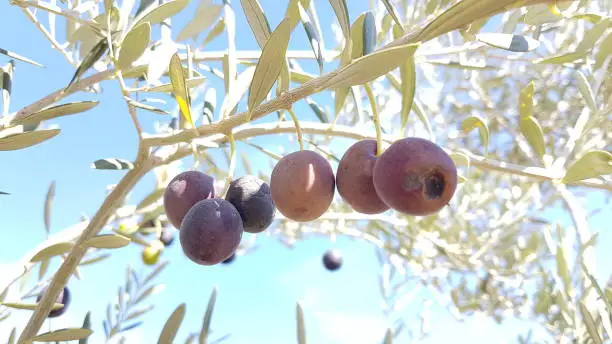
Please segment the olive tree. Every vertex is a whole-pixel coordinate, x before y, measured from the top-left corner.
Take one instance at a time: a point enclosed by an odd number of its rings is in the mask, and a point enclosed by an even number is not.
[[[68,85],[20,109],[10,108],[11,80],[20,76],[12,71],[17,63],[38,63],[16,52],[0,51],[11,60],[1,68],[3,113],[0,119],[0,150],[34,149],[61,134],[61,129],[47,125],[59,116],[76,115],[98,106],[98,101],[64,102],[64,98],[77,93],[102,92],[102,85],[117,82],[138,137],[137,156],[93,160],[92,169],[126,171],[93,216],[55,234],[2,271],[0,278],[0,320],[10,316],[11,308],[31,309],[31,316],[20,335],[14,329],[9,342],[86,339],[91,333],[89,320],[70,329],[39,333],[42,323],[62,299],[65,283],[89,263],[102,264],[113,249],[130,245],[146,254],[148,264],[156,265],[147,279],[149,284],[170,261],[160,262],[162,229],[169,226],[162,197],[169,181],[182,170],[199,169],[214,177],[219,194],[224,195],[240,163],[248,171],[249,161],[237,147],[237,143],[254,146],[273,166],[282,156],[271,148],[250,143],[252,137],[288,135],[337,164],[346,149],[336,139],[374,139],[381,150],[401,138],[419,136],[443,148],[457,166],[459,183],[450,203],[431,216],[410,216],[394,210],[369,216],[355,211],[337,195],[325,213],[313,221],[296,222],[279,214],[266,232],[290,246],[309,235],[346,236],[370,242],[379,248],[382,290],[388,315],[399,321],[380,338],[389,344],[405,325],[393,307],[411,285],[420,284],[433,289],[457,318],[484,313],[500,322],[506,317],[519,317],[541,323],[555,343],[602,343],[612,339],[611,290],[595,281],[595,247],[600,244],[588,225],[589,215],[580,200],[593,192],[604,192],[609,201],[612,167],[610,114],[612,107],[612,5],[609,1],[497,0],[370,1],[370,9],[356,17],[349,17],[350,0],[278,2],[286,7],[284,20],[272,26],[258,0],[202,1],[190,22],[179,28],[170,21],[189,4],[190,0],[142,1],[137,9],[132,1],[100,1],[85,9],[76,1],[11,0],[76,70]],[[51,259],[62,259],[60,267],[17,299],[5,299],[11,289],[34,268],[46,269]],[[236,48],[235,11],[243,11],[261,51],[244,51]],[[130,190],[148,173],[156,174],[157,186],[135,205],[125,201]],[[160,342],[171,343],[184,316],[184,304],[178,306],[161,332]],[[574,222],[565,228],[538,215],[561,203]],[[168,115],[158,122],[154,134],[143,131],[141,110]],[[311,43],[302,50],[287,49],[290,39],[301,29]],[[206,342],[217,290],[213,290],[199,342]],[[67,31],[67,37],[57,37],[44,19],[52,14]],[[141,99],[150,92],[165,93],[170,100],[165,107]],[[210,52],[204,44],[225,36],[228,49]],[[297,305],[297,341],[305,343],[302,309]],[[133,282],[130,272],[120,298],[133,299]],[[331,23],[320,23],[316,8],[334,11]],[[259,233],[241,241],[239,250],[247,255]],[[55,186],[48,189],[45,217],[48,223]],[[224,88],[216,89],[204,82],[208,78],[222,78]],[[296,113],[292,107],[302,101],[313,113]],[[106,323],[107,337],[120,336],[118,327]],[[323,31],[334,29],[336,41],[323,41]],[[35,304],[21,301],[39,292],[41,296]],[[194,167],[176,164],[193,156]],[[213,151],[224,151],[226,160],[213,158]],[[152,34],[154,26],[162,28],[158,38]],[[222,94],[222,104],[215,104],[216,94]],[[213,68],[213,62],[221,62],[223,69]],[[306,69],[304,60],[317,62]]]

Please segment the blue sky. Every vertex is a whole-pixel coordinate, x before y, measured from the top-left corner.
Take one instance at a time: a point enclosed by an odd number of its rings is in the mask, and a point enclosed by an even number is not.
[[[155,304],[155,310],[142,318],[144,325],[128,333],[128,342],[154,343],[167,317],[182,302],[187,303],[187,313],[177,337],[181,343],[189,332],[198,332],[213,284],[218,286],[218,299],[212,323],[214,338],[227,333],[232,333],[226,344],[282,344],[295,342],[295,307],[297,300],[304,303],[308,341],[316,344],[353,343],[380,343],[388,323],[382,314],[378,278],[380,267],[372,245],[343,238],[334,243],[325,238],[311,238],[298,243],[294,249],[288,249],[273,238],[259,237],[258,249],[227,266],[204,267],[193,264],[182,255],[178,241],[163,254],[171,263],[158,281],[166,283],[165,289],[148,300]],[[56,180],[57,188],[53,210],[52,233],[78,222],[82,213],[91,217],[104,199],[107,185],[117,183],[123,172],[91,170],[90,163],[98,158],[115,157],[130,159],[135,156],[136,136],[118,89],[114,83],[105,83],[103,95],[76,95],[68,100],[100,99],[100,105],[87,113],[50,121],[62,127],[62,134],[44,144],[25,150],[1,153],[0,190],[10,192],[10,196],[0,197],[0,233],[4,239],[0,255],[0,264],[14,261],[44,239],[43,204],[46,190],[52,180]],[[15,6],[0,1],[0,47],[32,58],[45,65],[44,70],[18,61],[11,102],[12,112],[67,84],[74,70]],[[123,284],[127,263],[147,273],[151,268],[141,265],[139,245],[115,250],[108,261],[81,269],[83,280],[71,279],[69,285],[73,293],[73,302],[67,314],[51,322],[54,328],[80,325],[86,312],[91,309],[95,331],[90,343],[103,342],[102,323],[107,303],[114,298],[118,287]],[[422,343],[446,343],[467,337],[471,343],[514,343],[517,335],[525,332],[532,326],[525,322],[508,320],[501,326],[479,316],[460,324],[434,303],[430,327],[432,335]],[[239,1],[234,0],[233,5],[236,10],[238,49],[258,49],[240,8]],[[340,248],[345,258],[344,268],[334,273],[323,270],[320,256],[330,247]],[[272,27],[276,26],[284,13],[286,1],[260,0]],[[328,1],[318,0],[316,4],[327,42],[334,41],[329,24],[333,15]],[[14,324],[22,327],[29,311],[15,311],[13,317],[0,325],[0,340],[6,337]],[[130,200],[137,203],[153,186],[153,176],[149,175],[134,189]],[[297,26],[290,48],[309,49],[302,26]],[[430,294],[422,291],[405,312],[406,319],[415,319],[415,311],[421,309],[421,301]],[[608,210],[595,216],[590,220],[591,230],[601,230],[610,214]],[[593,210],[603,205],[604,194],[594,193],[589,197],[587,208]],[[351,21],[364,10],[367,2],[349,2]],[[153,121],[161,118],[154,114],[141,112],[139,117],[150,132]],[[598,252],[599,276],[603,280],[611,271],[600,264],[608,254]],[[191,17],[195,2],[175,18],[182,24]],[[212,50],[225,49],[225,38],[223,34],[207,47]],[[557,210],[546,215],[568,225],[569,219]],[[253,152],[255,168],[267,168],[267,163],[257,165],[264,157]],[[258,139],[259,145],[269,145],[279,137]],[[310,117],[309,109],[299,104],[295,110]],[[611,242],[610,234],[602,232],[599,243]],[[329,105],[329,94],[315,97],[325,105]],[[398,342],[405,344],[407,337],[401,336]],[[222,86],[218,81],[212,81],[214,87]],[[0,56],[0,65],[8,60]],[[315,65],[304,63],[305,68]],[[472,337],[475,330],[479,337]]]

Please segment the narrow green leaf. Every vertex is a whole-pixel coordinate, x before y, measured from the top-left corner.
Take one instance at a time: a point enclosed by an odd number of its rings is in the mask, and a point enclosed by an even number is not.
[[[191,105],[191,101],[181,61],[177,53],[174,53],[170,61],[169,72],[172,86],[172,90],[176,99],[179,104],[181,112],[186,121],[194,128],[196,127],[191,115],[190,109]]]
[[[84,319],[82,327],[84,329],[91,329],[91,311],[88,311]],[[88,337],[84,337],[84,338],[79,339],[79,344],[87,344],[88,342]]]
[[[393,333],[391,329],[389,327],[385,333],[384,344],[392,344],[393,342]]]
[[[401,86],[402,106],[400,115],[402,130],[406,128],[414,100],[416,89],[416,65],[413,57],[409,57],[404,63],[400,65]],[[394,38],[399,38],[402,34],[402,30],[398,25],[394,25],[393,30]]]
[[[89,337],[93,332],[91,329],[79,328],[66,328],[47,332],[33,337],[33,341],[44,342],[63,341],[67,341],[78,340]]]
[[[570,273],[564,251],[561,245],[557,244],[556,253],[556,258],[557,272],[564,284],[564,289],[568,291],[571,286],[571,280]]]
[[[590,30],[586,32],[583,38],[580,42],[576,48],[575,52],[580,53],[586,53],[592,50],[596,43],[603,34],[605,32],[612,26],[612,18],[608,17],[594,25]]]
[[[233,92],[226,94],[223,102],[221,106],[220,113],[221,118],[225,118],[231,114],[235,110],[239,103],[247,92],[251,86],[254,78],[254,74],[256,71],[256,66],[250,66],[241,73],[236,79],[234,86]]]
[[[16,53],[0,48],[0,54],[2,54],[11,58],[34,65],[43,68],[45,67],[41,64],[31,59],[22,56]]]
[[[396,68],[407,59],[412,57],[420,44],[408,44],[405,45],[382,49],[370,54],[355,60],[350,64],[340,70],[329,82],[325,88],[339,88],[365,84],[391,71]]]
[[[14,309],[25,310],[34,310],[38,307],[38,303],[20,303],[2,302],[0,305],[10,308]],[[56,310],[61,308],[65,305],[57,303],[54,303],[51,309],[52,310]]]
[[[222,18],[217,21],[217,22],[209,32],[203,41],[202,45],[205,45],[213,40],[221,34],[226,28],[225,20]]]
[[[461,127],[464,132],[467,133],[471,132],[473,129],[478,128],[479,132],[480,138],[484,147],[485,155],[489,154],[488,153],[489,133],[488,126],[483,118],[477,115],[473,115],[465,119],[462,123]]]
[[[10,333],[7,343],[8,344],[14,344],[16,339],[16,328],[13,328]]]
[[[13,126],[23,124],[29,124],[38,123],[45,120],[53,119],[58,117],[80,113],[87,111],[95,107],[99,104],[99,101],[78,101],[50,107],[34,113],[26,114],[28,115],[13,118],[10,123]]]
[[[585,75],[581,71],[577,71],[574,73],[577,83],[578,89],[591,111],[596,114],[598,110],[597,107],[594,93]]]
[[[280,73],[284,62],[291,33],[290,22],[286,17],[276,28],[266,43],[262,51],[261,56],[255,69],[252,81],[249,88],[248,103],[249,114],[255,108],[264,100],[274,84]]]
[[[89,247],[101,249],[113,249],[120,248],[126,246],[131,242],[130,238],[122,235],[116,234],[106,234],[102,235],[98,235],[86,240],[83,244],[84,247]]]
[[[30,262],[37,262],[48,259],[52,257],[64,254],[69,252],[73,248],[73,244],[69,242],[61,242],[44,248],[38,252],[31,258]]]
[[[83,266],[93,264],[104,260],[105,259],[109,258],[111,255],[110,253],[105,253],[90,259],[86,259],[82,260],[79,264],[79,266]]]
[[[2,131],[0,131],[0,151],[7,151],[24,149],[30,147],[37,145],[54,137],[60,133],[60,129],[48,129],[44,130],[40,130],[25,132],[17,134],[12,135],[4,136]]]
[[[432,129],[431,124],[428,117],[423,108],[422,104],[415,98],[412,109],[415,113],[421,122],[422,122],[426,129],[430,138],[434,137]]]
[[[345,0],[329,0],[330,3],[334,11],[339,23],[339,25],[344,35],[346,41],[350,40],[350,22],[348,9]]]
[[[532,116],[533,114],[533,97],[535,90],[535,85],[532,80],[528,85],[522,88],[519,95],[519,113],[522,118]]]
[[[141,109],[150,111],[159,114],[164,115],[168,115],[170,114],[166,111],[162,109],[157,108],[153,106],[136,101],[130,98],[125,98],[128,103],[133,106]]]
[[[581,314],[588,333],[592,340],[594,344],[602,344],[603,342],[601,336],[598,331],[596,323],[592,315],[589,310],[584,303],[584,301],[580,301],[579,305]]]
[[[395,23],[395,26],[397,26],[400,32],[400,36],[402,36],[406,33],[401,22],[397,14],[397,11],[391,1],[387,0],[382,0],[382,1],[385,6],[387,10],[387,11]]]
[[[205,1],[201,1],[197,8],[193,17],[183,28],[177,35],[176,40],[178,42],[194,37],[210,27],[211,27],[220,14],[223,9],[223,5],[213,5],[210,0]]]
[[[583,59],[586,55],[586,53],[572,52],[573,53],[568,53],[544,58],[536,59],[532,62],[535,64],[558,64],[571,63],[579,59]]]
[[[74,74],[71,80],[68,85],[65,89],[69,89],[72,84],[77,80],[86,72],[98,61],[102,58],[109,48],[108,46],[108,42],[106,38],[101,38],[98,42],[92,49],[83,59]]]
[[[14,61],[8,61],[10,62],[0,68],[0,94],[2,97],[2,110],[0,113],[3,116],[7,116],[9,111],[10,105],[12,87],[12,83],[14,67]]]
[[[165,188],[160,188],[153,191],[148,195],[137,205],[136,210],[140,210],[147,207],[152,204],[161,199],[165,191]]]
[[[150,311],[154,309],[154,305],[150,305],[145,308],[133,311],[126,317],[126,321],[132,320],[140,316],[145,314]]]
[[[44,223],[47,234],[49,234],[51,225],[51,213],[53,202],[55,195],[56,184],[55,180],[53,181],[52,181],[48,188],[45,200],[44,207]]]
[[[322,107],[318,105],[315,101],[308,97],[305,99],[306,101],[321,123],[329,123],[329,117],[328,115]]]
[[[362,35],[363,39],[363,44],[362,42],[363,48],[362,55],[364,56],[369,54],[375,50],[376,46],[376,40],[377,36],[376,23],[373,13],[369,11],[365,13],[363,23],[363,31]]]
[[[571,164],[562,180],[565,183],[569,183],[586,179],[593,178],[612,173],[612,153],[601,150],[594,150],[588,152]]]
[[[210,331],[210,327],[213,313],[216,301],[217,294],[217,290],[216,286],[214,286],[211,295],[208,302],[207,308],[205,314],[201,331],[199,335],[199,344],[206,344],[207,342]]]
[[[365,50],[364,45],[365,39],[364,34],[365,30],[364,26],[365,18],[369,12],[365,12],[358,16],[354,22],[351,26],[350,36],[351,38],[351,60],[354,60],[363,56]]]
[[[130,169],[134,168],[134,164],[128,160],[115,158],[106,158],[97,160],[92,163],[91,168],[101,170],[123,170]]]
[[[598,70],[604,65],[604,61],[608,58],[608,56],[612,55],[612,31],[610,31],[602,41],[599,45],[598,50],[594,57],[595,62],[593,66],[593,70]]]
[[[185,314],[186,304],[182,302],[173,312],[168,319],[165,324],[158,340],[158,344],[168,344],[173,343],[174,339],[183,320]]]
[[[298,8],[301,21],[305,30],[312,49],[316,60],[318,64],[320,73],[322,73],[323,69],[323,59],[322,54],[321,39],[307,12],[298,1]]]
[[[514,52],[528,52],[538,48],[540,43],[536,40],[528,37],[518,35],[501,33],[483,33],[475,35],[477,40],[490,46]]]
[[[157,92],[166,93],[173,92],[173,87],[171,83],[167,83],[169,84],[164,84],[149,88],[150,89],[144,90],[147,92]],[[185,83],[187,88],[191,89],[192,88],[196,87],[202,84],[206,79],[205,77],[194,77],[189,79],[188,80],[187,78]]]
[[[136,26],[143,22],[148,22],[152,25],[160,23],[165,20],[180,12],[189,4],[190,0],[171,0],[158,6],[149,7],[140,13],[138,17],[135,18],[134,26]]]
[[[50,261],[50,259],[46,259],[48,260],[43,260],[40,262],[39,269],[39,275],[38,280],[41,281],[46,273],[48,269]]]
[[[142,56],[146,50],[150,42],[151,36],[151,26],[149,22],[141,22],[129,31],[121,43],[117,61],[119,69],[125,69],[131,67],[132,63]]]
[[[527,141],[538,157],[542,158],[545,153],[545,145],[543,132],[541,127],[539,123],[536,118],[532,116],[528,116],[520,119],[519,123],[519,127],[521,132]]]
[[[297,338],[298,344],[306,344],[306,337],[304,319],[303,310],[301,304],[298,302],[296,309],[297,317]]]
[[[0,190],[0,195],[10,195],[10,193],[5,192],[1,191]]]
[[[145,285],[151,281],[162,272],[169,263],[167,262],[168,261],[164,262],[155,267],[155,268],[145,279],[142,284]]]
[[[269,23],[258,0],[240,0],[244,13],[254,35],[259,46],[262,50],[270,36],[272,31]]]

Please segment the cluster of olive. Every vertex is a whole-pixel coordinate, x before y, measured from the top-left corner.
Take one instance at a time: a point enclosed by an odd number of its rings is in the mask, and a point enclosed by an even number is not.
[[[260,179],[249,175],[233,180],[230,184],[225,198],[216,197],[214,187],[214,178],[202,172],[190,170],[180,173],[170,181],[164,193],[164,209],[170,223],[179,230],[179,239],[185,255],[191,260],[202,265],[214,265],[225,261],[230,263],[235,257],[235,252],[239,245],[242,238],[243,232],[256,233],[262,232],[272,223],[276,210],[268,185]]]

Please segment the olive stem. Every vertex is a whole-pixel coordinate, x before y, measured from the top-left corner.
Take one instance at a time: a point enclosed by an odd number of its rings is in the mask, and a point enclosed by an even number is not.
[[[294,123],[297,136],[297,139],[299,144],[300,150],[304,150],[303,140],[301,127],[299,121],[292,108],[288,108],[287,110],[290,114]]]
[[[369,83],[365,83],[364,86],[368,97],[372,112],[372,117],[374,124],[376,132],[376,146],[377,148],[375,156],[379,156],[383,153],[382,144],[382,135],[380,125],[379,115],[376,102],[375,96],[371,87]]]

